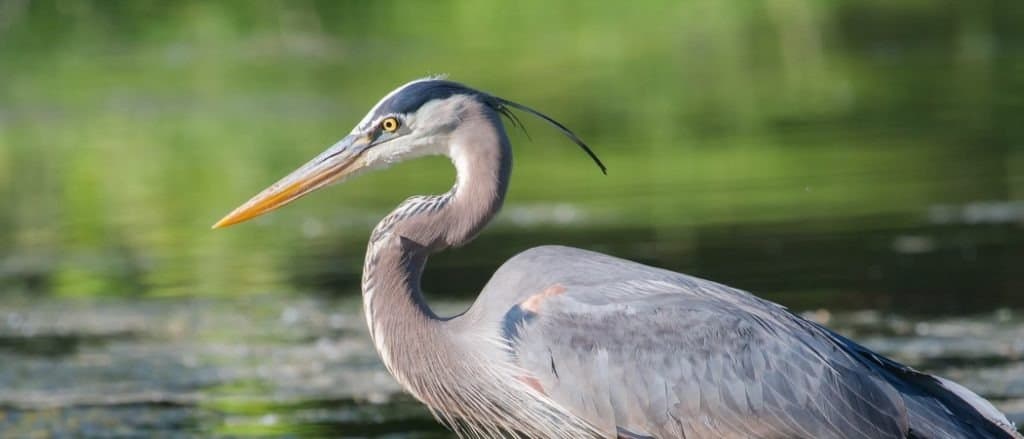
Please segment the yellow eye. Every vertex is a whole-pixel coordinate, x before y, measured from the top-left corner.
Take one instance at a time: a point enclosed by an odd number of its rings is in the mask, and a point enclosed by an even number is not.
[[[397,118],[393,117],[390,117],[385,119],[380,123],[380,127],[384,130],[388,132],[392,132],[396,131],[399,127],[399,122]]]

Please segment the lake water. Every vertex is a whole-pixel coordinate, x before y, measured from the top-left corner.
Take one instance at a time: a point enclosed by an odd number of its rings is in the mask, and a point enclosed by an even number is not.
[[[376,222],[407,195],[444,192],[454,179],[450,164],[438,157],[401,165],[310,196],[283,210],[231,229],[209,231],[214,220],[343,136],[382,95],[405,81],[437,72],[549,113],[583,136],[610,168],[605,177],[569,141],[524,115],[528,133],[510,129],[516,160],[508,203],[494,224],[471,245],[433,257],[422,284],[431,301],[452,312],[466,305],[501,262],[532,245],[559,244],[583,247],[733,285],[808,314],[901,361],[957,380],[991,399],[1018,422],[1024,422],[1024,124],[1024,8],[1018,0],[975,2],[760,1],[735,3],[706,0],[632,2],[628,12],[613,4],[524,2],[246,2],[186,0],[175,3],[0,0],[0,392],[0,437],[267,436],[447,437],[446,433],[382,369],[356,310],[365,239]]]
[[[177,437],[186,436],[381,437],[406,438],[449,437],[422,406],[404,394],[379,362],[364,328],[358,301],[310,298],[288,299],[277,296],[252,296],[245,300],[203,299],[174,299],[83,301],[25,300],[3,306],[0,324],[0,437]],[[805,315],[827,324],[881,352],[919,368],[952,378],[989,398],[1014,421],[1024,423],[1024,314],[1002,309],[987,313],[945,318],[914,318],[870,311],[832,313],[822,309]],[[466,304],[451,302],[438,306],[444,312],[455,312]]]

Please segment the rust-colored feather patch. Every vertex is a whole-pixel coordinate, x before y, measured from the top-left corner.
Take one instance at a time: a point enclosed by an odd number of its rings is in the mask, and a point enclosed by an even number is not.
[[[559,284],[553,284],[541,292],[529,297],[520,304],[521,308],[527,311],[535,313],[539,311],[542,302],[546,299],[553,296],[559,295],[565,292],[566,288]]]
[[[538,379],[528,376],[520,376],[516,377],[530,387],[542,394],[547,395]]]

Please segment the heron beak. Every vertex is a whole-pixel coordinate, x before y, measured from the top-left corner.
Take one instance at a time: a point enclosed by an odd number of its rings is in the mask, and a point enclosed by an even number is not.
[[[261,192],[214,224],[213,229],[221,228],[243,222],[283,206],[305,195],[318,189],[340,181],[366,167],[361,153],[370,145],[370,138],[360,135],[349,135],[312,160]]]

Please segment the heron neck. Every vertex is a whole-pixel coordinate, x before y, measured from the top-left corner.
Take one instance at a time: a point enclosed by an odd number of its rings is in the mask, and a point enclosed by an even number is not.
[[[376,347],[389,371],[412,393],[420,399],[429,399],[430,389],[445,385],[437,370],[454,370],[452,354],[460,349],[445,323],[451,319],[438,317],[427,304],[420,289],[421,276],[430,254],[467,243],[475,237],[500,209],[507,189],[511,165],[509,144],[500,121],[493,112],[483,114],[462,126],[451,136],[448,153],[457,171],[457,182],[450,191],[442,195],[412,197],[404,202],[378,224],[371,236],[363,272],[363,298],[367,324]]]

